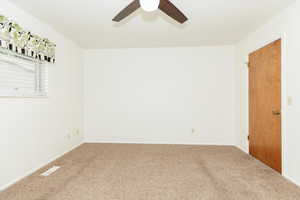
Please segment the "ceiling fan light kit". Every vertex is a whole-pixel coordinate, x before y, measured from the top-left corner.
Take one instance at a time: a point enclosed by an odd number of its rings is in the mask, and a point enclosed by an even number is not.
[[[173,19],[182,24],[186,22],[188,19],[174,4],[169,1],[171,0],[135,0],[132,2],[125,8],[120,12],[117,15],[113,20],[114,21],[119,22],[134,12],[141,7],[142,7],[142,9],[148,12],[151,12],[156,10],[159,9]]]
[[[147,12],[151,12],[157,10],[159,8],[160,0],[139,0],[140,2],[140,4],[143,10]]]

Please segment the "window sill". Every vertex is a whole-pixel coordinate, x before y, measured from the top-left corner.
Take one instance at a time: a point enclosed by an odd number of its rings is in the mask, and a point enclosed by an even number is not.
[[[33,98],[31,99],[47,99],[50,97],[47,95],[0,95],[0,99],[3,98],[8,99],[6,98],[11,98],[15,99],[14,98],[20,99],[24,98],[23,99]]]

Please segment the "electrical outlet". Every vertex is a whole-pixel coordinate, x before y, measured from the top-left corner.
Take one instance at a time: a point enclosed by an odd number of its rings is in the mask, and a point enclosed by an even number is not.
[[[198,129],[194,128],[191,129],[191,134],[194,135],[199,135],[200,133],[200,131]]]
[[[76,135],[79,136],[80,134],[80,130],[78,128],[76,131]]]
[[[73,138],[73,133],[72,129],[67,129],[66,132],[66,137],[69,141],[70,140]]]
[[[200,128],[192,128],[190,133],[191,133],[192,136],[198,136],[202,134],[200,130]]]

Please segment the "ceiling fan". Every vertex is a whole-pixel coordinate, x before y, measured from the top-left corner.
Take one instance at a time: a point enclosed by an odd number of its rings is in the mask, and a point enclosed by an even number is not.
[[[170,17],[182,24],[186,22],[188,19],[177,7],[168,0],[135,0],[132,2],[125,8],[120,12],[118,14],[113,20],[114,21],[119,22],[128,16],[141,7],[142,7],[142,9],[148,12],[151,12],[156,10],[159,9],[169,16]]]

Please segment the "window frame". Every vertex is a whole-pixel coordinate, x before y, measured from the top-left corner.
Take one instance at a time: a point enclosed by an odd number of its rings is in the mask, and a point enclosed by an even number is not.
[[[16,90],[12,90],[8,89],[7,91],[3,90],[0,89],[0,98],[48,98],[48,89],[47,85],[48,77],[48,71],[47,67],[45,63],[28,57],[20,55],[14,52],[10,52],[4,49],[0,49],[0,55],[12,57],[10,58],[15,59],[19,59],[24,61],[24,60],[28,62],[28,61],[33,63],[35,68],[34,70],[35,76],[34,86],[35,90],[34,92],[24,92]],[[16,63],[14,63],[10,59],[11,64],[21,65],[16,61]],[[44,89],[44,91],[40,91],[43,89],[42,83],[45,84]],[[44,77],[43,75],[42,73],[44,73]],[[44,72],[41,71],[44,70]]]

